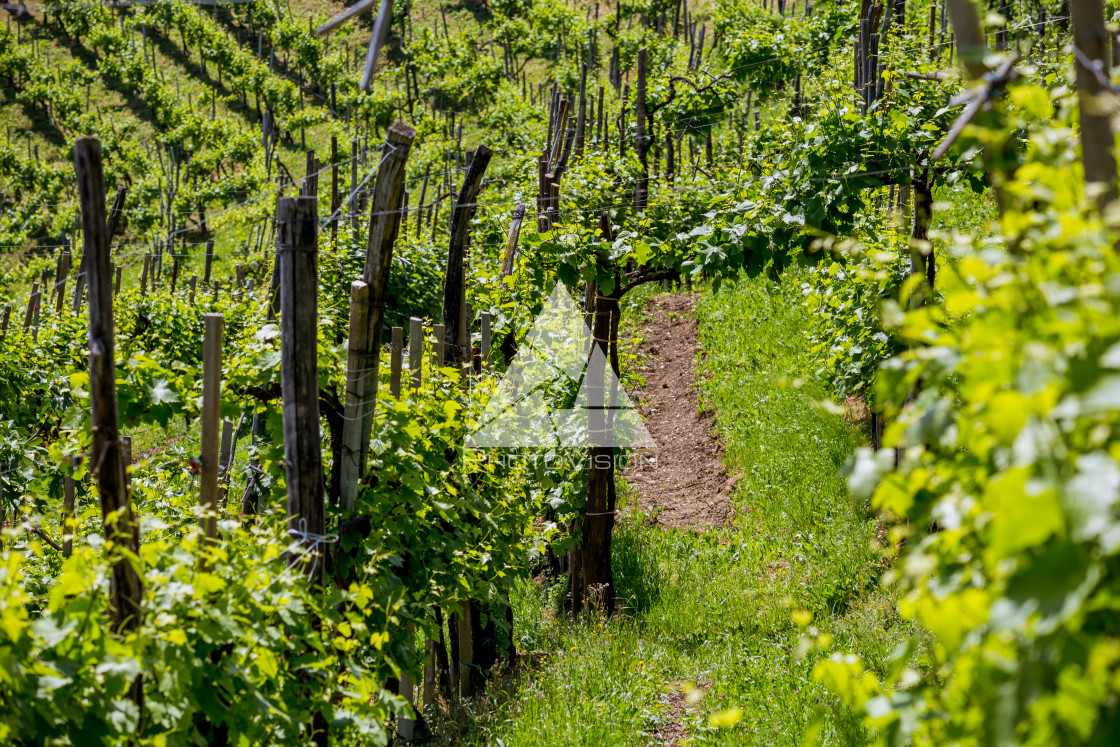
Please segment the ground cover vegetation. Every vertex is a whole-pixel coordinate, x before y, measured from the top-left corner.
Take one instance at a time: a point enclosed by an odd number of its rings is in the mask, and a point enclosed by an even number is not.
[[[1112,66],[1117,9],[1096,3],[850,2],[576,3],[524,0],[453,6],[421,1],[384,3],[389,38],[367,91],[358,84],[375,11],[324,38],[314,32],[341,4],[50,3],[10,11],[0,46],[0,517],[0,739],[9,744],[388,743],[396,738],[469,743],[1111,743],[1117,740],[1120,645],[1115,627],[1120,471],[1116,461],[1117,275]],[[501,460],[463,447],[556,282],[580,304],[601,354],[586,380],[641,387],[636,344],[644,299],[667,283],[700,292],[697,382],[737,478],[730,523],[701,532],[652,528],[601,444],[584,446],[586,464],[562,459],[563,449],[527,449]],[[99,318],[108,302],[116,366],[104,377]],[[299,252],[285,210],[312,214]],[[81,178],[91,152],[99,155],[98,200]],[[289,394],[297,377],[312,400],[300,420]],[[110,489],[118,462],[128,484]]]

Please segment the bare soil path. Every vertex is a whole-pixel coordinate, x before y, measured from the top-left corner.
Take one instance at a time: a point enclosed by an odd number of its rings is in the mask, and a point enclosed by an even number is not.
[[[697,345],[697,322],[694,312],[697,293],[653,297],[646,309],[645,339],[637,351],[644,360],[642,373],[646,387],[630,395],[642,414],[656,447],[639,451],[633,458],[623,474],[640,509],[653,515],[653,522],[658,525],[699,530],[728,523],[732,508],[729,498],[731,483],[721,458],[723,449],[714,429],[714,418],[711,410],[701,413],[694,374]]]

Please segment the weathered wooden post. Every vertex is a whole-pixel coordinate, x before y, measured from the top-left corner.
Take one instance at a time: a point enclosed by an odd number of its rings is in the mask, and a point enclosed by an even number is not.
[[[210,238],[207,242],[205,253],[204,275],[203,282],[205,284],[209,284],[211,281],[212,268],[214,252],[214,240]]]
[[[67,472],[63,477],[63,486],[64,490],[62,520],[62,552],[65,557],[71,557],[73,544],[73,529],[70,524],[73,517],[75,502],[75,485],[72,475],[72,464],[68,462],[66,467]]]
[[[150,252],[144,254],[144,259],[140,282],[141,296],[147,296],[147,284],[152,264],[152,256]]]
[[[477,208],[476,201],[481,188],[481,181],[492,156],[492,150],[480,143],[467,170],[462,187],[452,208],[451,227],[442,312],[445,338],[442,363],[451,366],[464,362],[464,352],[457,347],[465,294],[465,277],[464,262],[471,219]]]
[[[512,273],[516,252],[517,246],[526,208],[525,204],[518,204],[514,210],[509,233],[507,238],[501,271],[499,277],[499,282]]]
[[[218,507],[223,510],[227,504],[228,490],[230,479],[230,470],[233,458],[233,446],[235,439],[234,424],[228,420],[222,422],[221,444],[219,452],[218,469]]]
[[[1106,89],[1109,67],[1109,35],[1105,27],[1102,0],[1070,0],[1069,6],[1073,26],[1076,78],[1079,97],[1079,117],[1083,155],[1084,177],[1087,186],[1091,184],[1099,185],[1100,192],[1096,197],[1097,204],[1102,207],[1116,198],[1117,167],[1113,151],[1112,110],[1115,105],[1115,96]],[[962,61],[966,50],[962,47]]]
[[[409,366],[411,387],[415,390],[420,389],[422,378],[423,325],[422,320],[416,317],[411,317],[409,335]]]
[[[480,352],[482,363],[484,367],[489,367],[492,341],[491,338],[491,315],[489,311],[485,311],[480,313],[481,325]]]
[[[222,342],[224,318],[222,314],[209,313],[204,316],[205,327],[203,349],[203,395],[201,415],[200,474],[200,523],[205,543],[216,539],[218,499],[219,445],[219,428],[220,390],[222,371]]]
[[[317,338],[317,247],[318,225],[316,199],[312,197],[284,198],[277,202],[277,260],[280,272],[281,380],[285,467],[288,496],[288,532],[306,546],[305,573],[313,580],[320,579],[323,569],[325,514],[318,401]]]
[[[55,312],[56,316],[60,316],[65,308],[65,290],[70,270],[71,260],[71,255],[69,251],[65,251],[59,256],[58,271],[58,277],[55,290],[56,295],[55,300],[56,301]]]
[[[641,165],[642,173],[638,180],[635,196],[635,209],[641,211],[647,207],[648,193],[649,171],[647,157],[648,146],[646,134],[646,100],[647,50],[643,48],[638,50],[635,111],[636,124],[635,139],[635,149]]]
[[[394,326],[391,330],[390,361],[390,391],[393,397],[399,399],[401,392],[401,383],[403,348],[403,328]]]
[[[394,243],[400,227],[405,167],[415,131],[404,123],[398,123],[389,128],[374,190],[366,259],[362,277],[352,284],[351,295],[349,352],[342,438],[342,461],[340,473],[339,497],[344,508],[353,510],[360,480],[364,473],[376,397],[384,307]]]
[[[117,547],[132,555],[139,551],[138,526],[133,515],[127,489],[126,467],[119,430],[117,400],[115,388],[114,327],[104,186],[100,143],[96,138],[84,137],[76,140],[73,150],[82,219],[84,252],[88,257],[89,291],[90,393],[92,413],[91,463],[102,510],[107,552],[115,556]],[[109,606],[111,629],[117,635],[139,628],[142,620],[142,581],[131,563],[126,557],[117,557],[111,570]],[[143,701],[142,681],[139,675],[131,688],[131,697],[140,706]]]
[[[432,368],[443,368],[443,350],[445,343],[445,327],[441,324],[432,324],[432,337],[434,338],[432,342]]]

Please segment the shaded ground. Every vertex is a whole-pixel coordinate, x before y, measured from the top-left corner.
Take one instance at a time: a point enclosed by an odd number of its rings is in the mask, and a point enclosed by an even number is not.
[[[656,446],[635,456],[624,472],[633,500],[642,511],[652,514],[654,523],[664,526],[698,529],[726,524],[731,513],[730,491],[731,482],[722,461],[723,448],[714,431],[714,419],[710,411],[701,413],[694,375],[697,344],[697,322],[694,314],[696,295],[655,296],[648,304],[643,341],[638,351],[644,360],[645,389],[631,396],[640,410]]]

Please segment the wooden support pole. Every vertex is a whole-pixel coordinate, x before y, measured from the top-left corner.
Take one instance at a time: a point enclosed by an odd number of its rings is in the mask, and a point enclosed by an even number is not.
[[[321,579],[325,549],[321,543],[325,532],[325,513],[318,400],[317,333],[317,245],[318,221],[316,200],[312,197],[282,198],[277,201],[277,256],[280,272],[281,372],[282,407],[288,511],[288,532],[306,546],[304,570],[312,580]]]
[[[205,541],[214,541],[217,535],[218,477],[220,464],[219,445],[219,417],[222,369],[222,342],[224,319],[223,314],[209,313],[204,316],[205,329],[203,346],[203,394],[201,416],[200,475],[200,523]]]
[[[70,269],[71,259],[70,253],[68,250],[60,254],[58,265],[58,277],[55,290],[56,295],[55,298],[56,303],[55,314],[60,316],[65,308],[65,289]]]
[[[507,276],[512,273],[514,264],[517,246],[526,208],[525,204],[518,204],[514,210],[509,233],[507,239],[502,267],[499,277],[499,283]]]
[[[31,326],[34,314],[34,307],[37,295],[39,292],[39,282],[33,282],[32,287],[32,291],[29,297],[25,313],[23,328],[24,335],[28,332]]]
[[[208,285],[211,281],[212,269],[214,253],[214,239],[209,239],[206,246],[205,255],[204,274],[203,283]]]
[[[648,146],[646,134],[646,87],[647,65],[647,50],[643,48],[638,50],[635,111],[636,124],[635,141],[635,149],[641,165],[642,173],[638,180],[635,196],[635,209],[641,211],[647,207],[649,171],[647,157]]]
[[[432,362],[433,368],[441,368],[444,364],[445,330],[445,325],[441,324],[433,324],[433,335],[434,339],[432,348],[433,358]]]
[[[141,296],[147,296],[147,284],[152,264],[152,256],[150,252],[146,252],[144,256],[143,266],[140,281]]]
[[[233,445],[235,441],[234,424],[228,420],[222,422],[221,443],[219,452],[218,475],[218,507],[223,510],[227,504],[230,476],[230,470],[233,458]]]
[[[0,321],[0,343],[2,343],[5,339],[10,320],[11,312],[11,304],[9,303],[4,306],[2,318]]]
[[[189,302],[192,306],[195,302],[195,298],[198,281],[198,277],[196,274],[192,274],[190,281],[189,292]]]
[[[588,73],[588,67],[586,63],[581,66],[581,77],[577,110],[576,128],[574,146],[576,155],[582,156],[584,149],[585,132],[586,128],[587,98],[587,92],[586,88]]]
[[[67,465],[67,472],[63,477],[63,508],[61,525],[62,529],[62,554],[66,557],[71,557],[73,544],[73,528],[71,524],[73,518],[75,503],[75,483],[70,473],[71,466]]]
[[[470,697],[474,692],[472,685],[474,666],[473,647],[471,603],[468,599],[461,603],[460,613],[456,613],[459,662],[459,696],[465,698]]]
[[[393,397],[399,399],[401,394],[401,383],[403,348],[403,328],[395,326],[391,330],[390,361],[390,391]]]
[[[423,324],[422,320],[416,317],[411,317],[409,335],[409,365],[411,386],[415,391],[420,388],[422,381]]]
[[[456,346],[461,322],[460,317],[465,299],[465,255],[471,220],[477,208],[477,198],[481,188],[481,181],[493,153],[486,145],[480,143],[475,152],[452,210],[451,227],[442,312],[447,344],[443,351],[443,362],[447,365],[461,364],[467,356]]]
[[[491,314],[487,310],[480,313],[481,328],[480,353],[483,366],[489,367],[492,341],[491,336]]]
[[[339,499],[346,510],[353,510],[360,480],[364,475],[377,391],[383,317],[394,243],[399,231],[404,188],[405,167],[415,131],[403,122],[389,127],[374,188],[366,259],[362,277],[351,287],[350,336],[342,440],[342,462],[339,472]]]
[[[339,219],[337,214],[340,208],[339,172],[338,151],[338,145],[337,136],[331,135],[331,175],[332,179],[331,186],[331,231],[332,243],[337,241],[337,235]]]
[[[1076,77],[1079,99],[1080,136],[1082,142],[1084,177],[1087,187],[1092,184],[1101,191],[1096,195],[1097,204],[1101,207],[1116,199],[1117,170],[1112,127],[1112,111],[1116,104],[1116,97],[1105,86],[1109,73],[1109,35],[1105,25],[1102,0],[1070,0],[1069,6],[1072,19]]]
[[[117,556],[117,548],[134,555],[139,551],[138,525],[134,518],[127,490],[125,461],[119,432],[114,347],[114,325],[109,262],[109,246],[105,212],[105,199],[100,142],[96,138],[84,137],[76,140],[73,151],[82,218],[84,252],[88,256],[89,290],[90,395],[92,411],[91,463],[94,467],[92,473],[101,504],[107,551],[111,556]],[[117,557],[112,567],[110,589],[110,628],[116,635],[137,629],[142,621],[142,582],[131,562],[126,557]],[[142,705],[143,694],[139,676],[132,687],[131,696],[138,705]]]

